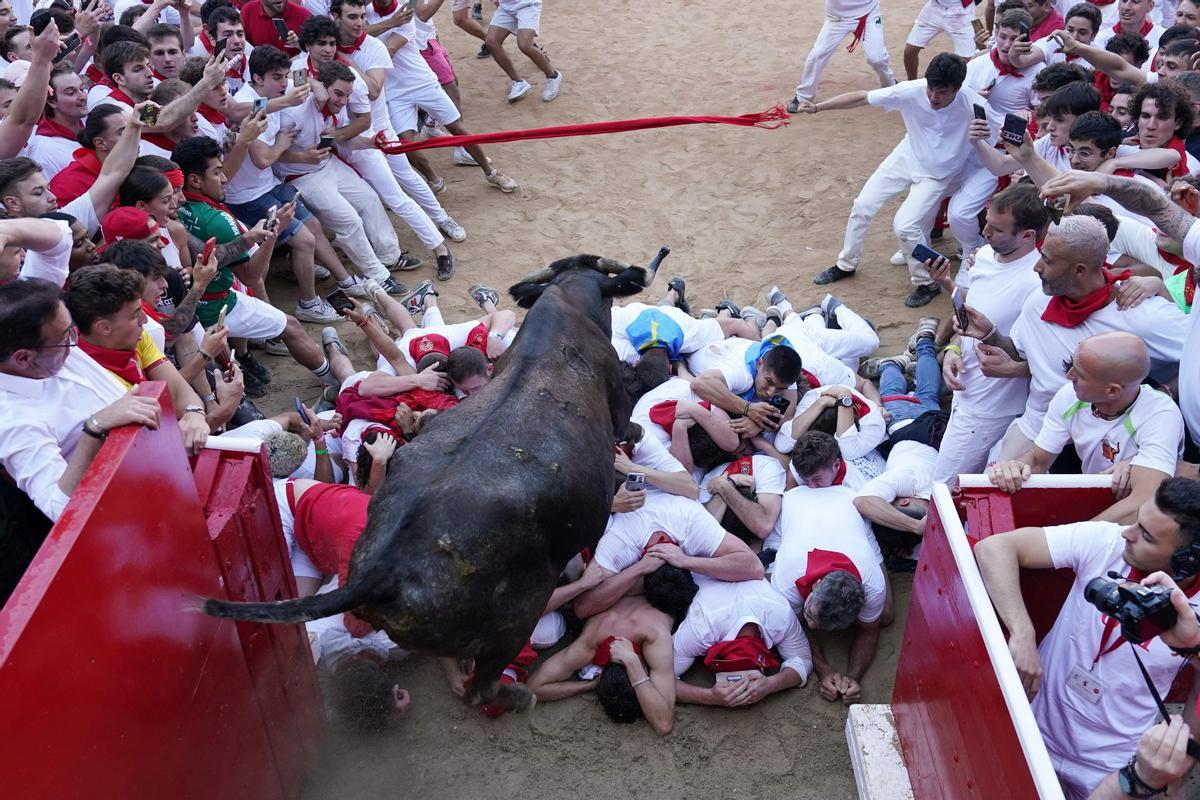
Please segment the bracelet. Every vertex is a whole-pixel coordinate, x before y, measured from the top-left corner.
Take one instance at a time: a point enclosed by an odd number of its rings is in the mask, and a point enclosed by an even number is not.
[[[364,329],[368,326],[368,321],[364,319],[364,320],[359,322],[355,322],[356,326],[360,327],[360,328]]]
[[[997,332],[997,328],[995,324],[993,324],[991,330],[984,336],[979,341],[985,342],[993,336]]]
[[[329,452],[327,448],[319,448],[315,450],[315,454],[319,456],[322,455],[328,455]]]
[[[951,351],[961,356],[962,352],[961,348],[957,345],[949,344],[944,347],[944,351]]]
[[[742,412],[742,416],[747,416],[749,413],[751,407],[751,403],[749,401],[745,401],[745,404]]]
[[[203,406],[195,405],[187,405],[182,413],[198,413],[202,415],[206,413]]]
[[[632,683],[630,687],[635,689],[640,685],[646,683],[650,681],[650,676],[645,677]]]
[[[95,417],[93,416],[84,422],[82,426],[82,432],[87,435],[100,441],[106,440],[109,432],[100,430]],[[96,429],[89,427],[89,423],[95,425]]]
[[[211,403],[216,402],[217,398],[215,393],[210,393],[203,396],[202,399],[205,403]]]

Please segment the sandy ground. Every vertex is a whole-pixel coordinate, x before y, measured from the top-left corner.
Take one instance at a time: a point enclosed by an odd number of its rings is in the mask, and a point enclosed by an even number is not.
[[[665,242],[674,249],[662,273],[686,277],[693,305],[710,305],[726,296],[763,307],[765,290],[778,282],[801,309],[824,295],[810,278],[835,261],[853,195],[904,132],[898,116],[867,109],[795,119],[792,127],[776,131],[710,126],[492,146],[494,164],[522,184],[516,195],[504,195],[486,185],[477,169],[452,166],[446,150],[431,155],[450,185],[441,202],[468,231],[468,241],[454,246],[458,272],[442,289],[441,305],[449,322],[476,313],[465,289],[478,280],[500,288],[556,258],[586,251],[643,263]],[[856,795],[844,738],[845,708],[822,701],[811,684],[740,712],[682,707],[674,734],[661,740],[645,725],[614,727],[590,697],[541,706],[529,715],[489,720],[450,697],[435,664],[415,657],[402,666],[402,682],[416,698],[411,717],[393,732],[364,740],[331,729],[323,756],[303,796],[310,799],[372,796],[549,798],[661,796],[665,798],[750,797],[844,798]],[[493,62],[473,58],[478,43],[454,27],[445,8],[436,19],[463,85],[466,125],[475,132],[670,114],[739,114],[760,111],[788,98],[820,21],[821,3],[760,2],[752,14],[730,13],[727,5],[680,0],[648,4],[616,0],[602,5],[547,2],[541,41],[566,76],[561,96],[550,105],[540,102],[541,75],[517,52],[516,62],[536,90],[516,105],[504,103],[507,80]],[[906,269],[889,266],[892,203],[880,214],[868,239],[860,275],[836,286],[839,297],[875,322],[887,353],[901,348],[921,313],[902,306],[909,287]],[[272,394],[258,403],[267,414],[286,409],[293,395],[316,399],[317,382],[285,359],[262,358],[275,373]],[[900,623],[883,633],[877,659],[863,684],[866,702],[889,702],[902,630]],[[876,86],[862,55],[840,49],[827,71],[820,96]],[[902,76],[900,53],[919,1],[890,3],[885,24],[894,70]],[[365,343],[351,324],[338,325],[359,366],[370,364]],[[271,297],[285,308],[294,304],[294,284],[274,280]],[[910,577],[896,578],[897,619],[904,620]],[[397,277],[412,285],[433,273],[431,264]],[[411,231],[402,230],[401,243],[426,258]],[[950,305],[942,296],[925,312],[945,316]],[[665,279],[647,293],[657,298]]]

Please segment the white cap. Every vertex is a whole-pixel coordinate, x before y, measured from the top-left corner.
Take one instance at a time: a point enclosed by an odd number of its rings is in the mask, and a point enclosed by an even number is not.
[[[22,84],[31,66],[30,61],[18,60],[8,64],[3,74],[3,78],[12,83],[19,88]]]

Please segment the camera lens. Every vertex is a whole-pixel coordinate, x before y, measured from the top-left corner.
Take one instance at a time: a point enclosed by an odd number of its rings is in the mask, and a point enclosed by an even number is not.
[[[1120,595],[1117,583],[1098,577],[1089,581],[1084,590],[1084,598],[1091,604],[1103,612],[1110,615],[1116,614],[1120,607]]]

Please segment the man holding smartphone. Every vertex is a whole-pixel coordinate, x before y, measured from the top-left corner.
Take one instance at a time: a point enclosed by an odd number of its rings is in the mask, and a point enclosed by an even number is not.
[[[286,0],[251,0],[242,7],[241,16],[247,41],[255,47],[269,44],[281,50],[291,57],[297,56],[300,51],[298,35],[301,26],[312,14],[300,4]]]

